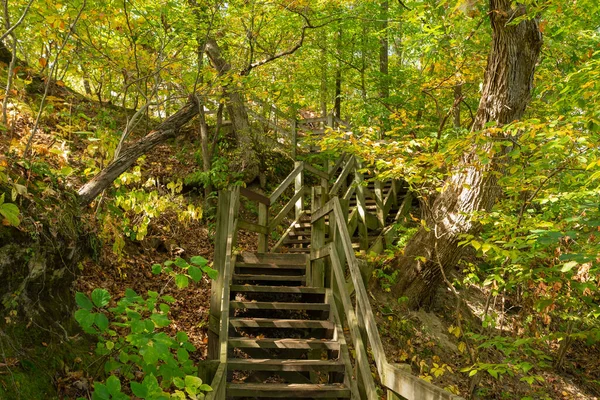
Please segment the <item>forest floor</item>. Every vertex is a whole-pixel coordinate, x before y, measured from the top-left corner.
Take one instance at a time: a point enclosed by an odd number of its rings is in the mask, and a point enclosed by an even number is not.
[[[538,372],[544,379],[531,385],[520,381],[520,377],[503,374],[497,378],[481,371],[472,378],[461,370],[471,365],[470,347],[462,329],[457,330],[456,301],[450,291],[442,290],[432,312],[410,312],[393,298],[377,283],[370,285],[374,309],[390,362],[409,364],[413,372],[438,385],[465,396],[472,391],[479,399],[597,399],[600,394],[600,375],[600,350],[598,346],[573,346],[568,354],[563,373],[548,369]],[[167,332],[185,331],[198,351],[191,356],[197,361],[206,357],[208,313],[211,281],[207,278],[184,289],[178,289],[168,275],[152,275],[151,265],[180,257],[187,258],[199,255],[212,262],[214,220],[209,209],[205,214],[202,219],[181,221],[175,212],[166,212],[151,220],[146,237],[140,241],[126,239],[122,252],[115,254],[112,241],[105,240],[95,249],[96,257],[86,258],[81,265],[81,272],[72,290],[87,293],[98,287],[107,289],[114,298],[120,298],[128,287],[142,294],[150,290],[177,298],[170,311],[171,324]],[[63,187],[77,188],[82,182],[86,165],[93,156],[92,141],[84,134],[92,128],[84,121],[97,120],[103,112],[102,121],[112,121],[113,136],[124,123],[127,113],[116,109],[108,111],[95,103],[74,105],[55,96],[52,100],[52,112],[44,117],[40,132],[33,141],[34,157],[58,170],[67,167],[75,169],[74,174],[66,174],[62,181]],[[192,154],[198,146],[195,132],[188,132],[173,143],[159,146],[146,156],[141,182],[151,178],[163,184],[183,177],[199,168]],[[51,378],[60,398],[71,399],[88,393],[95,370],[94,343],[88,342],[88,361],[70,367],[62,366]],[[35,113],[31,110],[13,111],[14,129],[0,136],[0,151],[3,155],[10,148],[23,149],[30,135]],[[20,359],[0,358],[0,385],[5,387],[13,384],[10,378],[13,372],[25,365]],[[482,363],[502,363],[502,355],[498,350],[480,349],[477,355]],[[467,296],[473,309],[483,309],[486,293],[471,287]],[[87,210],[91,235],[99,234],[104,228],[95,216],[99,208]],[[256,245],[256,237],[241,234],[238,238],[240,250],[253,251]],[[196,190],[182,192],[189,203],[200,206],[204,200]],[[473,312],[462,324],[481,325],[477,315]],[[498,305],[490,310],[500,315],[503,309]],[[509,327],[512,316],[507,314],[505,325]],[[75,114],[78,123],[72,122]],[[78,114],[72,113],[75,106]]]

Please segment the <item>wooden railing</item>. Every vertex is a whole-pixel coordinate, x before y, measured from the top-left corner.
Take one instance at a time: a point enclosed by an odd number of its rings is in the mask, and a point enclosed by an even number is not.
[[[386,357],[359,265],[354,253],[345,212],[338,196],[333,198],[314,211],[311,219],[313,243],[310,267],[307,272],[311,279],[313,286],[331,288],[333,295],[330,299],[332,306],[338,310],[339,323],[348,327],[355,353],[354,366],[361,399],[375,400],[379,399],[370,366],[367,349],[370,348],[381,385],[388,390],[388,400],[398,395],[410,400],[457,400],[461,398],[412,375],[404,369],[389,363]],[[347,289],[346,278],[349,274],[356,295],[354,305]],[[329,228],[324,225],[325,216],[329,216]],[[330,240],[325,243],[326,229],[328,230]],[[319,248],[316,244],[322,244]]]
[[[207,399],[212,400],[225,398],[227,375],[227,364],[229,324],[230,283],[235,263],[233,250],[236,244],[236,235],[239,222],[238,218],[240,187],[234,187],[230,190],[219,192],[219,199],[217,219],[217,230],[215,240],[214,265],[220,272],[216,280],[212,281],[209,323],[209,339],[208,358],[212,360],[218,360],[219,364],[211,384],[213,391],[207,394]]]

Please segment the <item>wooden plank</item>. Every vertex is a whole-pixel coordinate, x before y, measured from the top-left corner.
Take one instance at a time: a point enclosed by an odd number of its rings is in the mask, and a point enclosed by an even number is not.
[[[340,347],[340,358],[344,364],[345,368],[344,381],[345,385],[351,390],[351,399],[360,399],[357,386],[356,379],[352,379],[352,366],[350,361],[350,357],[342,325],[342,321],[339,315],[335,297],[333,294],[331,289],[328,289],[328,293],[327,298],[331,308],[331,318],[335,325],[336,329],[334,333],[334,339],[336,339]]]
[[[366,290],[354,252],[350,238],[347,231],[347,226],[344,224],[338,224],[340,231],[339,239],[343,245],[352,280],[356,291],[356,301],[365,320],[365,325],[371,347],[379,375],[383,377],[383,366],[387,363],[385,354],[381,340]],[[343,220],[341,207],[337,198],[331,200],[337,203],[334,209],[335,217],[340,220]],[[342,282],[340,287],[344,287],[345,282],[342,276]]]
[[[368,400],[378,400],[375,384],[371,372],[365,344],[362,339],[362,336],[359,329],[357,319],[350,297],[346,291],[342,290],[345,286],[345,274],[341,264],[335,247],[331,248],[331,261],[335,279],[340,290],[339,295],[346,315],[346,319],[352,336],[355,353],[355,360],[357,364],[358,373],[362,380],[365,390],[365,395]],[[335,197],[333,201],[338,200]]]
[[[328,202],[323,207],[311,213],[311,223],[314,224],[322,218],[329,214],[333,211],[333,208],[334,204],[330,202]]]
[[[340,349],[340,344],[338,341],[317,339],[301,339],[285,338],[281,339],[277,338],[257,338],[242,337],[238,338],[229,338],[229,346],[232,348],[252,348],[275,349],[293,349],[306,350],[310,349],[327,350],[331,350],[335,351]]]
[[[296,194],[301,190],[304,185],[304,174],[302,171],[296,176],[294,184],[295,192]],[[295,218],[297,219],[304,209],[303,197],[302,196],[295,202]],[[307,166],[302,162],[295,161],[295,169],[302,165]]]
[[[233,277],[233,281],[240,284],[240,281],[252,281],[277,282],[286,282],[305,283],[305,276],[301,275],[276,275],[254,274],[234,274]]]
[[[325,294],[325,288],[305,287],[298,287],[278,286],[256,285],[231,285],[231,292],[249,292],[272,293],[301,294]]]
[[[324,287],[325,279],[325,260],[322,259],[310,260],[310,274],[311,280],[307,281],[311,286],[318,287]],[[319,218],[312,222],[311,233],[311,248],[319,249],[325,245],[325,218]],[[322,200],[323,191],[321,187],[312,187],[312,205],[311,215],[318,215],[317,208],[321,206],[323,199]]]
[[[304,163],[299,163],[294,169],[280,184],[272,193],[269,198],[271,204],[275,203],[275,202],[280,196],[291,184],[295,180],[296,176],[302,172],[304,168]]]
[[[309,164],[305,163],[304,167],[306,171],[312,173],[312,174],[327,180],[329,179],[329,174],[320,170],[313,166]]]
[[[306,261],[306,255],[300,255],[277,253],[257,253],[243,252],[237,256],[237,262],[252,263],[263,263],[281,265],[304,265]]]
[[[355,165],[355,158],[351,156],[341,173],[336,180],[333,186],[329,192],[329,196],[333,196],[337,195],[337,192],[348,175],[351,172]]]
[[[265,228],[265,231],[259,233],[258,242],[257,248],[259,252],[268,252],[268,243],[269,233],[267,228],[268,226],[268,216],[269,206],[263,203],[259,203],[258,214],[258,223],[260,226]]]
[[[303,196],[305,191],[305,187],[302,187],[289,201],[277,215],[269,224],[269,230],[275,229],[280,223],[295,206],[296,202]]]
[[[376,215],[379,223],[382,228],[385,227],[385,219],[387,215],[385,211],[384,201],[383,182],[379,181],[375,182],[374,192],[376,204]]]
[[[241,220],[238,220],[238,229],[240,229],[258,233],[265,234],[265,235],[269,233],[269,230],[267,226],[265,226],[248,221],[239,219]]]
[[[367,250],[368,246],[368,221],[365,198],[365,190],[367,189],[363,184],[364,179],[362,173],[358,171],[360,164],[358,164],[355,173],[355,181],[357,185],[356,193],[357,203],[357,207],[359,219],[358,230],[359,228],[360,246],[360,250]]]
[[[244,268],[261,269],[273,269],[275,273],[275,271],[281,269],[302,270],[306,268],[304,264],[294,264],[280,265],[273,263],[246,263],[236,262],[235,267],[239,268],[243,271]]]
[[[272,204],[268,197],[244,187],[239,187],[239,193],[243,196],[251,200],[268,205]]]
[[[231,318],[230,321],[231,326],[237,327],[256,328],[282,328],[305,329],[332,329],[333,327],[331,321],[321,320],[284,319],[264,318]]]
[[[210,385],[213,390],[205,395],[206,400],[225,400],[226,385],[227,369],[227,363],[220,363],[218,368],[212,381]]]
[[[324,303],[315,303],[293,302],[258,302],[254,301],[250,302],[238,301],[231,301],[230,304],[231,309],[243,309],[247,310],[251,309],[280,310],[299,310],[322,311],[328,311],[330,306]]]
[[[341,372],[345,369],[342,361],[332,360],[316,360],[294,359],[230,359],[228,365],[228,370],[250,370],[273,371],[296,371],[300,372],[317,371],[328,372],[337,371]]]
[[[328,244],[320,248],[317,248],[311,247],[310,260],[312,261],[319,260],[323,258],[328,257],[330,254],[330,248],[331,248],[330,244]]]
[[[279,383],[270,383],[266,384],[258,383],[231,383],[227,385],[227,392],[228,396],[250,398],[340,398],[350,398],[350,390],[343,385],[335,384],[301,384]]]
[[[305,214],[305,210],[301,210],[303,211],[298,215],[293,223],[288,227],[279,240],[272,248],[272,252],[277,252],[285,240],[290,234],[295,227],[300,221]],[[307,234],[310,235],[310,232]]]
[[[446,391],[430,383],[410,374],[403,370],[388,363],[384,365],[384,373],[382,377],[382,384],[389,389],[407,399],[432,400],[464,400],[463,398]]]
[[[329,168],[328,169],[328,179],[331,179],[336,174],[338,169],[342,166],[346,158],[346,153],[342,153],[335,162],[334,165]]]

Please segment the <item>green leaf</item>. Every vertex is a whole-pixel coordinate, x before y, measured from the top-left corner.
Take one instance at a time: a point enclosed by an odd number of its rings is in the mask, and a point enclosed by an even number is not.
[[[561,273],[562,271],[563,273],[571,271],[574,267],[578,265],[578,262],[576,261],[571,261],[566,263],[565,263],[561,269]]]
[[[10,225],[17,226],[20,224],[19,213],[20,213],[18,208],[15,204],[9,203],[0,204],[0,214],[6,218]]]
[[[130,387],[134,395],[140,398],[145,399],[148,395],[148,389],[146,385],[135,382],[130,382]]]
[[[189,281],[187,276],[182,274],[178,274],[177,276],[176,274],[175,280],[176,286],[180,289],[182,289],[188,286],[189,285]]]
[[[104,384],[95,381],[94,386],[94,392],[92,396],[92,400],[109,400],[110,398],[110,393],[108,389]]]
[[[179,348],[178,350],[177,348],[177,357],[180,362],[184,362],[188,360],[189,360],[189,355],[188,351],[183,348]]]
[[[189,264],[183,259],[179,257],[174,261],[175,265],[183,269],[187,269],[189,266]]]
[[[177,341],[181,343],[183,342],[187,342],[189,339],[188,335],[186,332],[180,331],[176,334]]]
[[[173,296],[165,295],[167,296],[162,296],[162,300],[168,303],[172,303],[176,301],[176,300]]]
[[[203,273],[201,269],[195,266],[190,266],[188,269],[188,273],[194,282],[198,282],[202,279]]]
[[[186,375],[185,378],[185,386],[187,387],[191,387],[198,388],[204,382],[199,377],[190,375]]]
[[[209,262],[204,257],[200,256],[193,256],[195,257],[191,257],[190,262],[199,266],[203,266],[207,264]]]
[[[86,309],[80,309],[75,312],[75,318],[78,323],[85,329],[85,328],[89,328],[94,324],[95,320],[95,314]]]
[[[206,384],[201,384],[198,389],[203,392],[209,392],[213,391],[212,387],[210,385]]]
[[[162,269],[162,268],[161,264],[153,264],[152,267],[152,273],[156,275],[161,273]]]
[[[218,277],[218,272],[217,270],[207,266],[203,267],[202,266],[202,270],[213,280],[216,280]]]
[[[103,332],[107,329],[109,325],[109,321],[105,314],[101,313],[97,313],[96,315],[95,313],[95,322],[96,326],[101,330],[99,331]]]
[[[107,290],[99,288],[95,288],[97,289],[94,289],[91,295],[92,300],[95,305],[100,308],[105,306],[109,303],[110,299],[110,295]]]
[[[151,320],[159,327],[166,327],[170,325],[170,321],[167,315],[163,314],[153,313],[150,317]]]
[[[121,392],[121,385],[120,381],[116,376],[112,375],[107,379],[106,384],[106,386],[108,390],[109,393],[114,396]]]
[[[93,307],[93,303],[91,301],[88,296],[81,292],[77,292],[75,296],[76,302],[79,307],[86,310],[91,311]]]
[[[184,380],[178,377],[175,377],[173,380],[174,385],[178,388],[181,389],[183,389],[185,386]]]

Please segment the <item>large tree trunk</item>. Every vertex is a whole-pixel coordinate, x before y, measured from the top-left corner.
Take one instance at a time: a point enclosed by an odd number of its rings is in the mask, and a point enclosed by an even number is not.
[[[175,137],[181,128],[195,116],[198,114],[198,105],[194,96],[190,96],[190,99],[186,105],[176,113],[168,118],[155,129],[124,151],[112,162],[91,180],[79,189],[80,204],[85,205],[89,204],[119,176],[133,165],[138,158],[159,144],[165,142],[167,139]]]
[[[394,292],[408,297],[410,307],[429,306],[445,272],[454,266],[461,256],[461,249],[458,245],[461,234],[475,232],[478,227],[470,217],[474,211],[490,209],[500,194],[494,173],[502,170],[499,157],[492,154],[492,144],[473,148],[464,157],[447,180],[441,193],[436,199],[426,219],[428,229],[421,228],[408,243],[403,256],[398,259],[397,266],[401,273],[399,281],[395,287]],[[481,99],[472,130],[482,130],[489,121],[504,125],[521,118],[530,100],[534,72],[541,48],[542,40],[537,17],[525,20],[516,25],[509,25],[510,21],[525,14],[525,7],[506,0],[490,0],[490,17],[493,30],[493,42],[487,65]],[[483,165],[476,154],[488,153],[492,161]]]
[[[231,120],[237,141],[238,157],[235,158],[233,168],[239,172],[243,172],[245,181],[249,182],[253,180],[258,176],[259,170],[259,164],[255,149],[253,136],[245,104],[241,90],[234,85],[228,85],[223,88],[226,101],[227,110]],[[220,49],[214,38],[208,38],[206,45],[206,52],[213,65],[221,76],[230,73],[231,67],[223,57]]]

